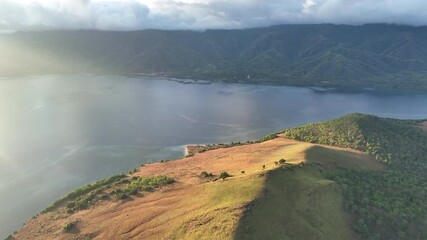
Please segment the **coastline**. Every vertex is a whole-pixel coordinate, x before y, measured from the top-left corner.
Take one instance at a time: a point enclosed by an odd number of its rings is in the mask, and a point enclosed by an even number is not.
[[[209,146],[205,144],[188,144],[184,146],[184,157],[188,157],[193,156],[196,154],[206,150]]]
[[[335,83],[315,82],[309,82],[287,81],[286,79],[264,78],[256,78],[250,79],[240,78],[220,77],[216,78],[195,76],[181,76],[181,74],[152,73],[132,72],[108,71],[80,72],[69,71],[65,72],[38,72],[14,74],[0,74],[0,80],[8,80],[21,77],[26,78],[41,76],[70,75],[92,75],[97,76],[104,75],[123,76],[139,78],[141,77],[150,78],[154,80],[163,80],[185,84],[189,84],[208,85],[216,83],[229,84],[259,85],[262,86],[277,86],[292,87],[307,88],[320,93],[325,93],[338,91],[355,92],[377,91],[378,92],[397,92],[410,93],[427,94],[427,86],[413,87],[405,87],[379,86],[374,84],[360,85],[356,84],[344,85]]]

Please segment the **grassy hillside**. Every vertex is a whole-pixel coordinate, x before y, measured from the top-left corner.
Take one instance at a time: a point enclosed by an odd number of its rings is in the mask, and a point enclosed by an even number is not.
[[[256,200],[240,223],[235,239],[287,239],[291,240],[318,239],[353,239],[355,235],[351,228],[350,217],[341,207],[343,203],[342,192],[338,184],[329,178],[338,168],[350,168],[381,169],[381,165],[373,163],[358,154],[318,146],[306,145],[308,147],[303,152],[305,161],[303,166],[279,168],[271,173],[265,187],[265,196]]]
[[[126,32],[79,31],[58,31],[34,32],[0,35],[0,46],[4,57],[0,62],[0,75],[20,74],[81,72],[98,73],[155,73],[163,75],[225,81],[276,84],[357,87],[397,88],[406,89],[427,90],[427,28],[378,24],[355,26],[323,24],[319,25],[285,25],[263,28],[236,30],[210,30],[202,32],[184,31],[167,31],[153,30]]]
[[[280,138],[276,138],[268,141],[212,150],[197,154],[191,157],[169,162],[145,165],[129,176],[120,175],[79,189],[60,200],[51,208],[32,219],[13,237],[17,239],[194,239],[237,239],[242,228],[246,229],[257,221],[264,221],[264,225],[256,224],[257,236],[272,234],[282,236],[283,231],[290,232],[295,228],[295,236],[307,239],[323,238],[332,239],[351,237],[353,233],[346,220],[346,214],[342,208],[336,208],[342,201],[341,192],[334,182],[326,179],[319,169],[337,168],[333,164],[354,167],[360,167],[368,162],[373,162],[375,167],[379,164],[363,155],[346,150],[329,149],[340,157],[331,158],[315,153],[317,160],[322,159],[323,165],[311,165],[308,152],[315,151],[316,145]],[[175,183],[156,187],[156,191],[130,194],[133,181],[140,183],[140,179],[151,179],[154,176],[167,176],[173,179]],[[255,209],[269,192],[276,193],[274,198],[266,198],[279,210],[283,210],[282,215],[265,217],[268,212],[261,211],[263,215],[250,217],[247,209]],[[93,191],[102,195],[106,193],[112,196],[117,192],[117,188],[122,189],[121,193],[129,193],[125,199],[114,197],[107,199],[94,197],[90,199],[89,204],[83,208],[74,209],[81,201],[92,195]],[[270,226],[266,220],[278,219],[282,216],[288,216],[286,210],[293,214],[292,221],[287,225],[280,225],[272,232],[265,232],[261,226]],[[224,171],[232,175],[224,180],[219,178]],[[332,231],[335,224],[343,228],[338,231]],[[337,158],[343,158],[349,161],[339,163]],[[244,219],[254,221],[247,224],[242,219],[245,214]],[[286,158],[286,163],[279,163],[282,158]],[[309,225],[310,231],[301,231]],[[316,226],[323,226],[320,230],[316,230]],[[284,188],[283,180],[289,188]]]
[[[341,118],[287,130],[276,138],[270,136],[263,141],[245,144],[236,144],[211,150],[178,160],[146,165],[126,175],[120,175],[80,188],[54,203],[51,207],[27,222],[25,226],[9,239],[240,239],[427,239],[427,192],[426,159],[427,133],[421,129],[421,122],[378,118],[374,116],[359,114],[352,114]],[[330,145],[320,145],[315,143],[325,143]],[[304,141],[286,139],[291,138]]]
[[[419,126],[420,122],[405,120],[385,119],[374,116],[358,114],[351,114],[341,118],[321,123],[311,124],[284,131],[285,137],[314,143],[319,143],[337,146],[351,147],[365,152],[388,166],[386,170],[381,172],[359,169],[347,169],[343,168],[331,175],[330,179],[339,182],[345,198],[344,207],[357,216],[354,226],[355,231],[367,239],[427,239],[427,135]]]

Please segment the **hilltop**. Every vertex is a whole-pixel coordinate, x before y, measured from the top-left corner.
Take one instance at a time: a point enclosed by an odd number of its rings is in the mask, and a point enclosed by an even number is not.
[[[125,175],[119,175],[81,188],[61,199],[26,223],[27,224],[10,239],[217,239],[422,239],[427,236],[425,219],[427,208],[425,199],[427,179],[425,175],[427,134],[421,129],[422,121],[386,119],[360,114],[351,114],[335,120],[289,129],[256,142],[216,145],[214,149],[176,160],[145,165]]]
[[[283,135],[288,138],[315,143],[319,143],[353,148],[362,151],[387,165],[387,169],[381,173],[354,169],[342,169],[332,178],[341,185],[345,199],[344,206],[347,210],[354,213],[357,218],[355,227],[356,231],[367,239],[423,239],[427,237],[427,174],[427,135],[424,129],[427,121],[401,120],[380,118],[373,115],[351,114],[341,118],[321,123],[310,124],[297,128],[286,130]]]
[[[4,61],[0,61],[0,71],[2,76],[18,74],[50,74],[77,73],[150,74],[181,78],[206,79],[204,80],[266,84],[335,87],[364,87],[427,90],[427,28],[381,24],[371,24],[360,26],[320,24],[318,25],[283,25],[261,28],[230,30],[208,30],[203,32],[150,30],[125,32],[92,31],[88,30],[70,31],[21,32],[0,35],[0,44]]]

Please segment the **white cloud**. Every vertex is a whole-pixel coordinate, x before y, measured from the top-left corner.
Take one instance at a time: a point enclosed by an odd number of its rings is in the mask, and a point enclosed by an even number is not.
[[[0,0],[0,31],[10,30],[65,29],[81,29],[130,30],[151,28],[172,29],[238,28],[263,26],[286,23],[337,23],[358,24],[378,22],[385,23],[395,23],[417,25],[427,25],[427,1],[423,0],[282,0],[144,0]]]
[[[109,2],[105,1],[105,2],[92,3],[88,5],[88,10],[91,20],[89,25],[94,27],[98,29],[121,29],[126,30],[133,29],[144,28],[150,9],[146,5],[139,3],[135,1],[121,2]]]

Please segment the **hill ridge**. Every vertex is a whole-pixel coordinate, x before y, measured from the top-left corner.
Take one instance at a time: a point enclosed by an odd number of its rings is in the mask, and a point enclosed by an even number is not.
[[[208,30],[203,32],[185,31],[148,30],[129,32],[112,32],[88,30],[70,31],[24,32],[0,35],[0,47],[9,61],[0,61],[0,72],[2,76],[25,74],[66,73],[94,73],[137,74],[141,73],[182,78],[191,78],[218,81],[309,86],[395,88],[417,90],[427,90],[427,27],[417,27],[381,24],[374,24],[357,26],[322,24],[308,24],[306,25],[281,25],[269,27],[233,30]]]

